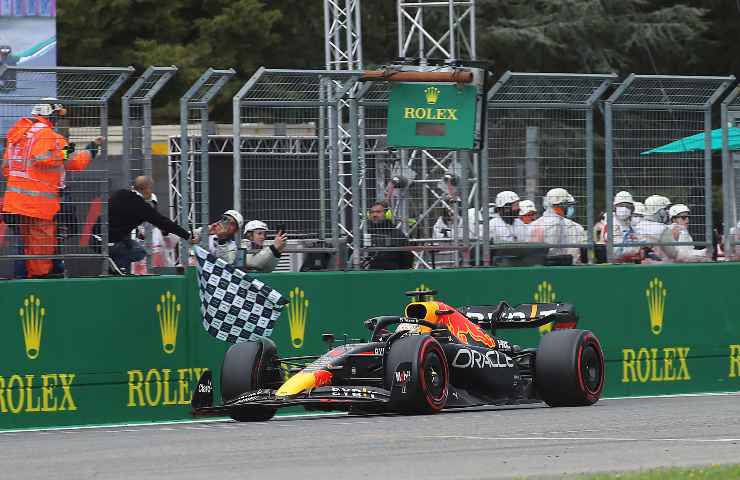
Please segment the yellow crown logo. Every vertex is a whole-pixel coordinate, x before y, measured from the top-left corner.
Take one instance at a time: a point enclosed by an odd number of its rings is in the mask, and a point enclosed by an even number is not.
[[[168,291],[160,296],[160,302],[156,307],[157,314],[159,319],[162,341],[162,346],[164,353],[171,354],[175,352],[179,318],[181,309],[181,305],[177,302],[176,295]]]
[[[422,283],[417,287],[416,291],[419,291],[432,290],[432,288],[423,283]],[[435,296],[431,295],[424,295],[424,298],[420,299],[422,301],[433,301]]]
[[[304,291],[297,287],[289,292],[290,303],[287,307],[292,346],[296,349],[300,349],[304,342],[305,329],[309,305],[309,300],[305,298]]]
[[[43,324],[43,320],[45,315],[45,309],[41,305],[41,300],[32,294],[23,300],[23,306],[19,310],[19,314],[22,324],[26,354],[29,359],[36,359],[39,355]]]
[[[438,88],[434,87],[429,87],[425,89],[425,94],[426,100],[428,104],[436,104],[439,98],[440,91]]]
[[[651,330],[653,334],[657,335],[661,334],[664,315],[665,299],[668,291],[663,286],[663,282],[658,278],[656,277],[650,281],[646,293],[649,311]]]
[[[542,281],[537,287],[537,289],[534,293],[533,297],[535,303],[555,303],[556,299],[556,294],[551,284],[546,281]],[[539,327],[540,334],[544,334],[551,331],[553,326],[552,322]]]

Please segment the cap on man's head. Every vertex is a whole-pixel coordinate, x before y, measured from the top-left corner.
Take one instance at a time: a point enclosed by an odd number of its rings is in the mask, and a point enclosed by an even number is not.
[[[644,206],[645,204],[645,215],[655,215],[659,211],[670,206],[671,204],[670,200],[667,197],[659,195],[651,195],[645,199]]]
[[[55,113],[62,115],[66,115],[66,108],[62,104],[58,103],[51,103],[59,101],[55,98],[49,97],[41,99],[50,103],[42,103],[36,104],[32,107],[31,114],[39,116],[49,116]]]
[[[520,200],[519,196],[515,192],[511,191],[502,191],[497,194],[495,198],[495,205],[498,209],[505,206],[516,202]]]
[[[521,216],[537,212],[536,211],[536,207],[533,201],[529,200],[521,200],[519,204],[519,215]]]
[[[646,215],[645,214],[645,205],[641,202],[634,202],[634,210],[633,215],[642,216]]]
[[[669,210],[669,216],[671,219],[683,213],[688,213],[691,211],[690,210],[686,205],[682,204],[676,204],[672,206],[671,206]]]
[[[553,188],[547,192],[544,199],[544,203],[549,207],[557,206],[565,203],[569,203],[572,197],[566,189],[562,188]]]
[[[236,222],[237,226],[237,231],[241,231],[243,227],[244,223],[244,221],[243,217],[238,211],[231,209],[226,211],[222,214],[225,216],[228,216],[234,220]]]
[[[615,196],[613,202],[613,206],[621,203],[628,203],[634,205],[634,200],[630,192],[626,191],[619,191]]]
[[[252,220],[247,223],[244,229],[244,234],[257,230],[269,230],[268,225],[264,222],[257,220]]]

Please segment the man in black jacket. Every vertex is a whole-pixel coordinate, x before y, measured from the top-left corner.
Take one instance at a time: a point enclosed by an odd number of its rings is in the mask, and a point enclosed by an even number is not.
[[[173,233],[186,240],[190,238],[190,234],[180,226],[158,212],[149,202],[153,192],[153,180],[146,176],[140,176],[135,179],[132,189],[122,189],[113,193],[109,200],[109,255],[119,269],[123,272],[128,272],[131,263],[142,260],[146,255],[145,249],[137,242],[131,238],[131,231],[144,222],[148,222],[163,231]]]
[[[370,238],[370,246],[375,247],[404,247],[408,246],[408,240],[404,233],[394,225],[394,223],[386,217],[387,208],[383,202],[377,202],[370,206],[369,219],[366,231]],[[408,269],[412,267],[413,263],[413,254],[409,251],[395,251],[386,250],[380,251],[370,252],[368,269],[377,270]]]

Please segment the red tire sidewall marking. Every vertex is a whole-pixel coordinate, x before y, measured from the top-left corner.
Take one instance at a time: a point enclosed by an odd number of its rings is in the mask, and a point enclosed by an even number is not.
[[[443,352],[439,346],[433,342],[431,338],[427,337],[420,350],[418,360],[417,374],[419,377],[420,385],[426,401],[429,407],[436,411],[441,410],[444,406],[443,402],[447,395],[448,375],[448,370],[445,358]],[[440,397],[436,399],[431,397],[427,389],[423,368],[423,362],[428,346],[432,346],[437,353],[441,364],[445,381],[445,386]]]
[[[579,347],[577,356],[578,360],[578,381],[580,389],[586,396],[589,401],[594,401],[599,399],[603,388],[605,375],[603,355],[600,344],[597,338],[590,334],[584,337]],[[582,371],[582,359],[584,348],[589,345],[592,345],[597,352],[600,364],[600,374],[599,383],[596,389],[592,390],[588,388],[584,381]]]

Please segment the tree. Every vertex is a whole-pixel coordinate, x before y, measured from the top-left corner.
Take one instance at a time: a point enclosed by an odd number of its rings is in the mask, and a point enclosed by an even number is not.
[[[705,9],[678,4],[663,6],[648,0],[480,0],[479,5],[479,56],[495,60],[500,70],[570,72],[585,72],[638,71],[648,73],[678,64],[694,65],[702,60],[695,47],[708,27]]]

